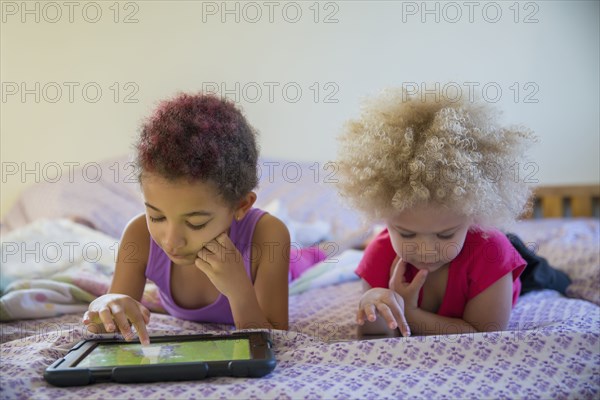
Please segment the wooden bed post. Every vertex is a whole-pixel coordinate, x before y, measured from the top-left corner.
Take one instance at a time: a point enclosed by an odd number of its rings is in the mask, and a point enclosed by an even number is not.
[[[534,188],[532,201],[533,209],[529,212],[523,215],[524,219],[551,218],[589,217],[600,218],[600,185],[595,185],[590,185],[548,186],[541,186]]]

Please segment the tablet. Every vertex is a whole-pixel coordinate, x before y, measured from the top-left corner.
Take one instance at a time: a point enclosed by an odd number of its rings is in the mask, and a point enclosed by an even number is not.
[[[125,383],[182,380],[196,380],[214,376],[260,377],[270,373],[276,366],[270,334],[264,331],[240,332],[224,335],[195,335],[150,337],[151,345],[143,346],[138,342],[127,342],[122,339],[107,338],[84,340],[76,344],[66,355],[47,368],[44,374],[45,380],[56,386],[75,386],[108,381]]]

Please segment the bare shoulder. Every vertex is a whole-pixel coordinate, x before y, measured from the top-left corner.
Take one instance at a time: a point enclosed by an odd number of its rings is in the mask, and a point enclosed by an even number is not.
[[[146,280],[145,272],[148,261],[150,242],[150,235],[148,231],[145,219],[145,213],[133,218],[124,229],[119,246],[114,274],[109,293],[119,293],[128,295],[137,300],[141,300]]]
[[[283,265],[287,268],[281,269],[286,271],[289,267],[290,241],[290,235],[287,226],[279,219],[269,214],[264,214],[259,220],[256,225],[252,239],[253,249],[252,260],[252,279],[255,280],[257,275],[258,265],[269,265],[275,267],[275,270],[279,270],[279,266]],[[254,249],[259,250],[254,254]],[[266,268],[266,270],[270,270],[274,268]]]
[[[254,231],[253,242],[261,247],[266,244],[273,245],[273,243],[277,243],[281,245],[289,245],[290,239],[289,231],[286,225],[276,217],[269,214],[264,214],[258,221]]]
[[[150,244],[150,236],[146,221],[145,214],[140,214],[132,219],[125,228],[122,236],[119,248],[119,258],[118,262],[131,262],[135,264],[142,265],[145,269],[148,259]]]

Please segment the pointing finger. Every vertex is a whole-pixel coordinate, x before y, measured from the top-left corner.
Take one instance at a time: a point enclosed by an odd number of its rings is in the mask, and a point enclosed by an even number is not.
[[[139,338],[141,344],[146,345],[150,344],[149,335],[147,331],[146,324],[146,318],[144,315],[143,311],[137,310],[132,310],[131,314],[132,314],[129,318],[134,326]],[[130,339],[131,337],[134,335],[130,335]]]

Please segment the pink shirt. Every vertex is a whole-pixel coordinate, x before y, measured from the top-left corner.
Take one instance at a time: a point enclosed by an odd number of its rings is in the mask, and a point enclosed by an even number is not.
[[[516,303],[522,286],[519,277],[526,266],[526,263],[504,234],[496,230],[486,231],[487,237],[483,237],[481,232],[468,232],[462,250],[455,259],[451,261],[448,271],[448,280],[443,300],[437,312],[438,315],[455,318],[461,318],[467,303],[508,273],[512,271],[513,283],[513,307]],[[362,259],[355,272],[372,287],[381,287],[388,288],[391,271],[391,267],[396,255],[391,243],[389,234],[386,228],[368,246]],[[405,275],[406,282],[411,282],[418,271],[414,266],[408,263]],[[419,306],[422,299],[422,289],[419,298]]]

